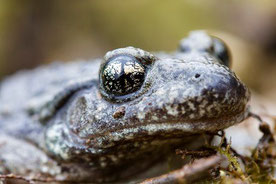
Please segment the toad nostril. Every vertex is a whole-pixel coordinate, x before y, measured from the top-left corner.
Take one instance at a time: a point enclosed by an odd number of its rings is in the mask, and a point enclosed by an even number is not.
[[[199,78],[200,76],[200,74],[195,74],[195,78]]]

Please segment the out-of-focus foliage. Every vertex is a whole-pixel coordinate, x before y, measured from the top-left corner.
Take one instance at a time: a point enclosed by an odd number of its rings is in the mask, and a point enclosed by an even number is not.
[[[133,0],[129,1],[121,0],[95,0],[75,1],[71,0],[45,1],[29,0],[25,1],[15,0],[0,0],[0,79],[4,76],[20,69],[32,68],[38,65],[58,60],[67,61],[79,59],[87,59],[101,56],[107,51],[118,47],[133,46],[142,48],[149,51],[164,50],[168,51],[176,49],[179,40],[191,30],[202,29],[210,30],[212,34],[221,36],[231,48],[234,61],[234,69],[244,82],[258,91],[262,93],[276,89],[276,82],[268,82],[268,80],[276,79],[276,30],[276,3],[272,0],[248,0],[240,1],[236,0],[226,1],[214,0],[210,1],[202,0]],[[276,97],[274,92],[269,96]],[[251,76],[253,71],[255,77]]]
[[[99,0],[79,1],[40,1],[32,0],[26,1],[10,0],[8,1],[0,1],[0,25],[1,39],[0,48],[1,52],[0,59],[2,71],[0,75],[4,75],[22,68],[29,68],[44,62],[50,62],[53,60],[72,60],[78,58],[89,58],[102,55],[108,50],[118,47],[124,47],[130,45],[141,47],[148,50],[174,49],[179,39],[185,35],[189,30],[196,29],[211,28],[216,22],[213,13],[202,5],[183,1],[160,1],[156,0],[152,1],[143,0],[127,1],[119,0],[103,1]]]

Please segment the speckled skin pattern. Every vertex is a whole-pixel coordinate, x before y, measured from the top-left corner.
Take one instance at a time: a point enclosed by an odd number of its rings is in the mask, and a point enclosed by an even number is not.
[[[23,71],[5,79],[1,84],[0,94],[0,173],[9,173],[50,178],[58,180],[106,182],[120,180],[144,171],[148,166],[174,152],[174,148],[184,145],[204,133],[216,132],[240,122],[248,116],[248,102],[250,95],[247,88],[223,62],[218,59],[211,51],[211,38],[203,32],[194,32],[179,44],[184,48],[189,47],[188,51],[183,52],[177,51],[169,54],[165,53],[152,54],[137,48],[130,47],[118,49],[109,52],[101,59],[69,63],[55,63],[28,71]],[[145,80],[141,88],[135,92],[122,96],[116,96],[106,93],[99,78],[99,70],[104,66],[105,62],[116,55],[130,55],[147,65]]]

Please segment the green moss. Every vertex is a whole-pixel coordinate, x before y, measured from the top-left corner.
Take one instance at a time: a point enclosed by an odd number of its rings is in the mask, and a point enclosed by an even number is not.
[[[220,145],[214,146],[210,146],[220,154],[226,157],[226,159],[228,162],[227,167],[220,167],[220,175],[219,179],[214,180],[213,182],[222,183],[233,183],[238,180],[247,183],[272,183],[276,181],[273,178],[274,168],[276,157],[276,145],[272,134],[269,129],[268,125],[262,122],[259,129],[263,132],[263,136],[260,140],[256,148],[252,152],[251,156],[243,156],[237,155],[236,151],[231,147],[231,142],[228,144],[223,134]]]

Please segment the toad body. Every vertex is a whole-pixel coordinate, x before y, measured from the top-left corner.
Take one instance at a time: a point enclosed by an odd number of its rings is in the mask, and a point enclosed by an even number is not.
[[[2,174],[11,173],[26,176],[45,178],[51,178],[55,181],[73,181],[104,182],[123,181],[128,178],[135,178],[162,161],[166,161],[166,157],[174,152],[175,148],[196,142],[202,143],[201,135],[207,133],[213,133],[238,123],[248,117],[248,110],[249,90],[235,75],[229,68],[229,54],[225,44],[219,39],[208,35],[201,31],[195,31],[180,42],[179,50],[172,53],[161,53],[153,54],[137,48],[129,47],[117,49],[106,53],[103,58],[85,62],[67,63],[56,63],[29,71],[22,71],[2,81],[0,95],[0,170]]]

